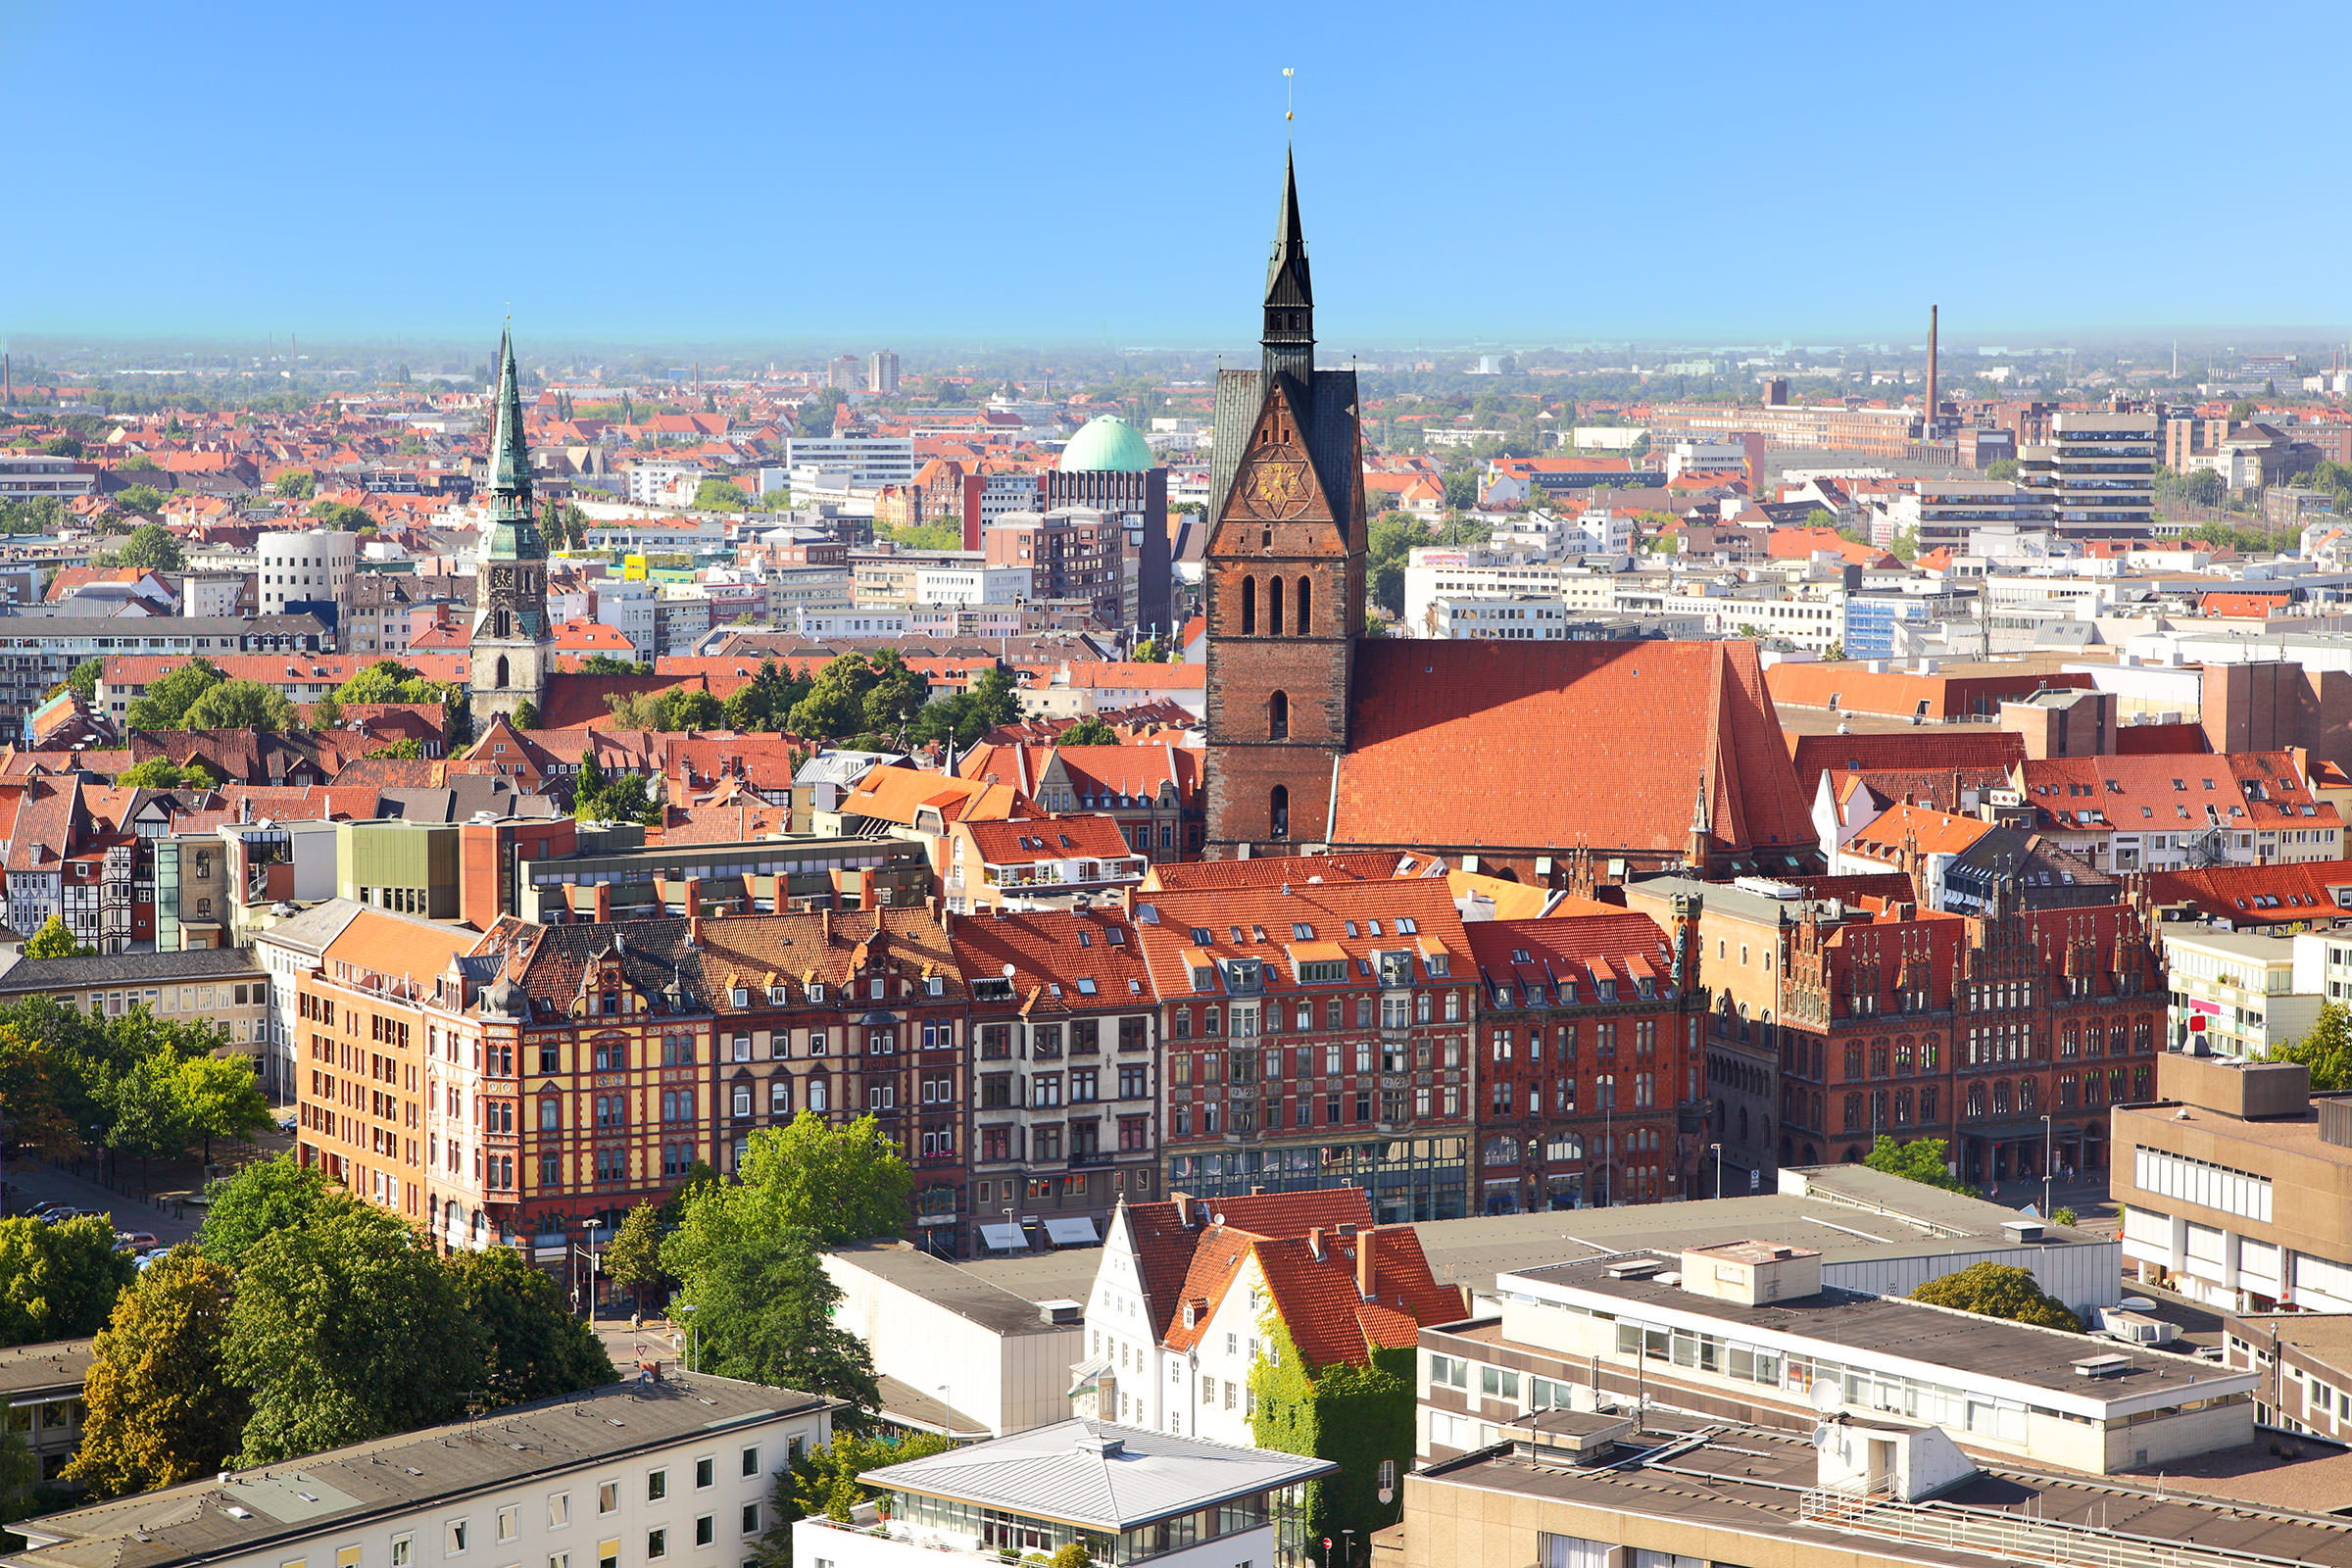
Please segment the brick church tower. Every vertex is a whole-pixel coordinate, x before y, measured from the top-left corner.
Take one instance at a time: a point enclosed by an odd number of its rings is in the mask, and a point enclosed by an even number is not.
[[[1348,746],[1353,656],[1365,601],[1365,512],[1355,372],[1315,368],[1311,283],[1292,164],[1289,160],[1264,299],[1261,368],[1218,371],[1209,507],[1211,530],[1204,555],[1208,767],[1206,852],[1212,858],[1293,853],[1326,842],[1336,766]]]

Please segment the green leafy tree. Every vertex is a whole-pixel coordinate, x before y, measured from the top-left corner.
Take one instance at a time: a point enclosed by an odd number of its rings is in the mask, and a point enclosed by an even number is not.
[[[1018,685],[1011,671],[1001,665],[995,665],[986,670],[971,684],[967,693],[968,718],[978,727],[978,733],[1018,722],[1022,715]]]
[[[42,959],[87,956],[96,951],[77,942],[59,914],[52,914],[25,944],[24,953],[26,957]]]
[[[907,665],[895,650],[885,649],[868,658],[875,679],[866,692],[863,705],[866,730],[889,733],[903,729],[920,710],[928,698],[928,680]]]
[[[386,658],[373,662],[354,674],[333,692],[334,699],[344,705],[429,705],[446,701],[448,687],[425,677],[418,670]]]
[[[129,705],[124,716],[125,729],[162,729],[185,727],[185,714],[199,698],[226,679],[219,667],[206,659],[198,658],[151,682],[143,694]]]
[[[117,504],[126,511],[135,514],[153,515],[161,511],[166,501],[162,492],[151,484],[137,483],[126,487],[115,497]]]
[[[2018,479],[2021,469],[2018,460],[2005,458],[1997,460],[1987,466],[1986,476],[1990,481],[2014,481]]]
[[[319,1170],[303,1164],[289,1154],[246,1164],[230,1176],[215,1180],[206,1188],[207,1213],[196,1243],[205,1255],[232,1269],[240,1265],[246,1253],[273,1234],[302,1228],[335,1190]]]
[[[185,566],[184,551],[177,538],[160,523],[151,522],[133,529],[115,559],[122,565],[157,571],[179,571]]]
[[[603,653],[592,653],[581,659],[576,667],[577,673],[609,675],[631,675],[644,672],[645,666],[637,662]]]
[[[119,1295],[137,1274],[131,1258],[115,1250],[114,1227],[106,1215],[87,1215],[53,1226],[28,1218],[0,1219],[0,1345],[11,1346],[92,1336],[109,1320]]]
[[[183,1153],[192,1136],[186,1102],[182,1098],[179,1074],[180,1058],[167,1048],[140,1059],[114,1083],[112,1096],[114,1119],[104,1141],[110,1150],[138,1156],[143,1167],[154,1157],[172,1158]]]
[[[374,521],[363,507],[329,500],[317,500],[309,507],[309,514],[313,521],[322,528],[356,533],[363,527]]]
[[[767,1512],[768,1527],[759,1540],[754,1560],[763,1568],[792,1568],[792,1524],[811,1516],[849,1522],[858,1504],[878,1498],[880,1491],[860,1483],[858,1476],[882,1467],[933,1456],[949,1450],[950,1441],[940,1433],[905,1433],[892,1439],[836,1427],[830,1446],[804,1452],[793,1464],[777,1472],[770,1491]]]
[[[83,456],[83,444],[79,438],[68,432],[47,438],[42,444],[41,450],[46,456],[76,458]]]
[[[648,1199],[629,1208],[605,1254],[606,1271],[614,1283],[629,1291],[640,1309],[648,1296],[674,1282],[660,1261],[664,1226],[658,1205]]]
[[[839,739],[859,733],[866,720],[866,698],[876,682],[876,670],[863,655],[852,653],[836,657],[818,670],[809,692],[791,711],[791,728],[797,733],[814,738]]]
[[[660,729],[676,732],[692,729],[713,729],[724,723],[724,707],[709,690],[699,687],[678,686],[662,694]]]
[[[209,789],[217,787],[219,780],[199,761],[182,766],[162,755],[123,770],[115,777],[119,787],[157,789],[194,788]]]
[[[66,1114],[59,1102],[50,1045],[45,1037],[24,1032],[13,1019],[0,1022],[0,1108],[4,1108],[10,1132],[22,1147],[59,1157],[81,1152],[76,1123]]]
[[[226,680],[204,693],[186,710],[185,727],[193,729],[247,729],[261,731],[276,731],[300,727],[291,701],[277,688],[252,680]]]
[[[517,704],[511,716],[514,728],[527,731],[539,729],[542,725],[541,714],[535,703],[525,699]]]
[[[370,749],[361,755],[367,759],[407,760],[421,760],[425,756],[422,742],[412,738]]]
[[[94,705],[97,701],[97,685],[103,674],[103,660],[94,658],[75,665],[59,687],[52,690],[48,695],[54,696],[58,690],[72,690],[86,705]]]
[[[2302,1063],[2307,1067],[2313,1091],[2333,1093],[2352,1087],[2352,1009],[2341,1002],[2324,1002],[2310,1031],[2297,1041],[2272,1047],[2267,1054],[2271,1060]]]
[[[736,1184],[710,1189],[725,1196],[719,1207],[703,1211],[710,1219],[722,1212],[758,1230],[807,1229],[824,1245],[899,1235],[908,1223],[912,1175],[897,1146],[870,1115],[838,1125],[805,1110],[786,1126],[761,1129],[751,1135]],[[695,1230],[695,1209],[690,1200],[682,1231]]]
[[[706,478],[700,484],[691,505],[694,510],[726,511],[742,511],[748,509],[749,501],[743,490],[732,482]]]
[[[2061,1226],[2072,1227],[2079,1223],[2079,1217],[2075,1209],[2067,1205],[2059,1205],[2054,1207],[2049,1217],[2053,1223]]]
[[[103,1498],[173,1486],[219,1471],[236,1453],[250,1407],[247,1392],[226,1380],[220,1355],[235,1283],[229,1270],[190,1247],[181,1247],[135,1278],[96,1339],[84,1392],[87,1412],[79,1448],[63,1473]]]
[[[2083,1326],[2073,1312],[2041,1290],[2031,1270],[1985,1261],[1927,1282],[1910,1294],[1913,1299],[1963,1311],[2079,1333]]]
[[[275,494],[282,498],[308,500],[314,496],[316,489],[316,473],[310,470],[289,468],[280,472],[275,478],[273,486]]]
[[[273,1232],[244,1252],[221,1355],[228,1377],[252,1391],[254,1412],[244,1431],[239,1465],[260,1465],[452,1419],[462,1413],[466,1394],[479,1391],[485,1368],[475,1327],[463,1315],[451,1271],[427,1248],[420,1234],[399,1218],[336,1195],[319,1201],[303,1227]]]
[[[176,1089],[186,1132],[203,1143],[205,1162],[210,1165],[214,1139],[247,1139],[270,1124],[270,1106],[256,1082],[252,1058],[241,1054],[218,1055],[209,1054],[185,1058],[178,1063]]]
[[[739,1214],[710,1220],[703,1211],[724,1203],[727,1189],[711,1189],[687,1200],[681,1228],[664,1244],[663,1256],[684,1283],[672,1311],[691,1314],[698,1340],[698,1370],[837,1397],[853,1406],[852,1425],[879,1407],[880,1395],[868,1345],[834,1321],[842,1292],[820,1265],[818,1236],[804,1228],[759,1231],[742,1228]]]
[[[1899,1143],[1889,1135],[1880,1134],[1863,1161],[1868,1167],[1927,1185],[1962,1192],[1971,1191],[1966,1183],[1950,1174],[1946,1166],[1945,1140],[1931,1138],[1911,1140]]]
[[[1058,746],[1091,746],[1122,744],[1118,732],[1099,717],[1088,715],[1061,733],[1055,740]]]
[[[570,1315],[553,1278],[523,1260],[513,1249],[501,1247],[457,1253],[450,1262],[460,1309],[477,1331],[487,1371],[480,1389],[491,1405],[501,1406],[584,1391],[613,1382],[617,1375],[602,1343],[588,1324]]]

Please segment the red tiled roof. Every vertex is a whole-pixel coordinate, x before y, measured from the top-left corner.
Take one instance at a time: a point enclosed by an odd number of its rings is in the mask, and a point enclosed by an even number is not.
[[[2307,922],[2352,906],[2352,861],[2336,860],[2266,865],[2223,866],[2145,873],[2145,887],[2150,903],[2158,906],[2192,903],[2205,913],[2226,917],[2235,924],[2276,924]]]
[[[1922,729],[1902,733],[1800,734],[1788,738],[1795,777],[1802,797],[1809,802],[1816,793],[1820,775],[1829,768],[1932,770],[1993,767],[2006,771],[2025,760],[2024,738],[2017,732],[1992,728]]]
[[[966,828],[984,863],[999,865],[1066,858],[1113,859],[1135,854],[1114,818],[1095,813],[1010,820],[974,820]]]
[[[2342,824],[2334,804],[2316,800],[2288,752],[2248,752],[2214,755],[2107,757],[2029,760],[2019,764],[2016,775],[2027,805],[2035,809],[2037,826],[2057,830],[2191,831],[2289,826],[2334,828]]]
[[[1809,847],[1817,837],[1787,755],[1753,643],[1506,644],[1371,638],[1357,645],[1349,750],[1339,765],[1331,839],[1336,844],[1484,848],[1541,847],[1547,854],[1577,845],[1681,853],[1689,846],[1693,809],[1703,784],[1713,840],[1736,850]]]

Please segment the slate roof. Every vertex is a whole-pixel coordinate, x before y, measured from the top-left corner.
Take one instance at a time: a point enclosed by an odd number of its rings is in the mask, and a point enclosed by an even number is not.
[[[1358,395],[1355,371],[1317,368],[1303,407],[1294,408],[1308,456],[1344,536],[1350,525],[1360,463],[1356,422]],[[1211,471],[1206,516],[1211,534],[1222,514],[1236,469],[1250,445],[1265,401],[1259,369],[1220,368],[1216,375]]]
[[[20,958],[0,973],[0,993],[8,995],[72,991],[104,985],[139,985],[249,977],[263,972],[251,948],[219,948],[159,952],[134,952],[61,958]]]
[[[1331,839],[1337,845],[1566,852],[1576,846],[1682,855],[1689,845],[1695,802],[1704,784],[1712,841],[1733,852],[1809,853],[1817,834],[1789,764],[1754,646],[1743,642],[1606,644],[1568,642],[1526,645],[1367,638],[1356,645],[1349,751],[1339,763]]]
[[[1106,1422],[1070,1420],[865,1473],[859,1478],[875,1487],[912,1492],[1112,1533],[1235,1498],[1334,1474],[1336,1463],[1253,1447],[1237,1447]]]

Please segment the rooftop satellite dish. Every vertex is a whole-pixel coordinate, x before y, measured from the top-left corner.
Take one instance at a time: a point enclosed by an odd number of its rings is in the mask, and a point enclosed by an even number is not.
[[[1811,1400],[1816,1410],[1825,1415],[1833,1414],[1842,1407],[1844,1400],[1841,1384],[1838,1379],[1816,1377],[1812,1384]]]

